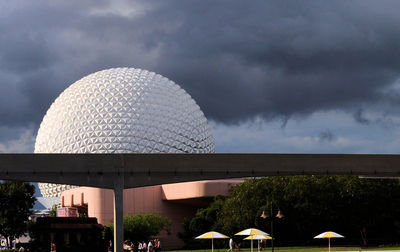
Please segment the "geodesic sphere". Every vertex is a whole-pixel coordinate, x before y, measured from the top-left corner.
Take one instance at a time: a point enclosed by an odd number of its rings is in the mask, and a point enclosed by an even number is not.
[[[93,73],[79,80],[66,89],[53,103],[44,117],[39,129],[35,145],[35,153],[209,153],[214,152],[214,142],[210,128],[203,113],[193,99],[185,91],[172,81],[158,74],[144,70],[131,68],[114,68]],[[40,183],[39,187],[44,197],[58,197],[62,191],[74,186]]]

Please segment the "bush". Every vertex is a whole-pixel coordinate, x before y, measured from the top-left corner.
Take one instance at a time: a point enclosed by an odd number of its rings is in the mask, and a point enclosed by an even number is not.
[[[126,215],[124,218],[124,238],[131,241],[136,242],[145,240],[149,240],[150,237],[158,235],[163,230],[169,232],[172,222],[167,218],[157,215],[146,213],[147,214]],[[106,239],[111,239],[110,235],[114,234],[113,233],[113,224],[106,226],[103,233],[103,237]]]

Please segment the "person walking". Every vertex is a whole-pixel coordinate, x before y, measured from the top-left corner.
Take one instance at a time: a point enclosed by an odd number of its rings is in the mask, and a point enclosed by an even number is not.
[[[234,243],[232,238],[230,238],[229,243],[229,247],[228,251],[231,252],[233,252],[233,247]]]
[[[150,241],[152,240],[150,240],[147,247],[147,252],[152,252],[153,246],[152,242]]]
[[[160,252],[161,250],[161,244],[159,239],[157,239],[159,238],[155,239],[155,250],[156,252]]]
[[[50,252],[56,252],[56,246],[54,242],[51,242],[51,247]]]
[[[147,252],[147,246],[146,242],[143,241],[142,246],[142,250],[143,252]]]
[[[142,246],[142,242],[139,241],[138,246],[138,252],[142,252],[143,247]]]
[[[108,252],[112,252],[113,248],[112,246],[112,242],[110,239],[109,244],[107,250]]]

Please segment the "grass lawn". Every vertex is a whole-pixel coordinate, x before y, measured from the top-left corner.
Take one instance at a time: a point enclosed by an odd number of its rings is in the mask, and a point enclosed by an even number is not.
[[[328,251],[328,247],[275,247],[274,250],[278,252],[293,252],[297,251],[306,252],[311,252]],[[362,249],[359,247],[331,247],[331,251],[376,251],[395,250],[399,250],[399,252],[400,252],[400,247],[375,248]],[[211,249],[202,249],[198,250],[184,250],[168,251],[171,252],[211,252]],[[241,252],[250,252],[250,248],[241,248],[240,251]],[[214,252],[225,252],[228,250],[226,249],[214,249]],[[268,249],[264,249],[260,252],[270,252],[272,248],[266,248]],[[253,252],[257,252],[257,248],[256,247],[253,251]],[[239,251],[235,250],[232,252],[239,252]]]

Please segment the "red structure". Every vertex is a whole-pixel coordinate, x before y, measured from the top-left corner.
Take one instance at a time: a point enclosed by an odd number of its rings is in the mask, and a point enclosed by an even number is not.
[[[78,213],[77,208],[73,207],[62,207],[57,209],[57,217],[78,217]]]

